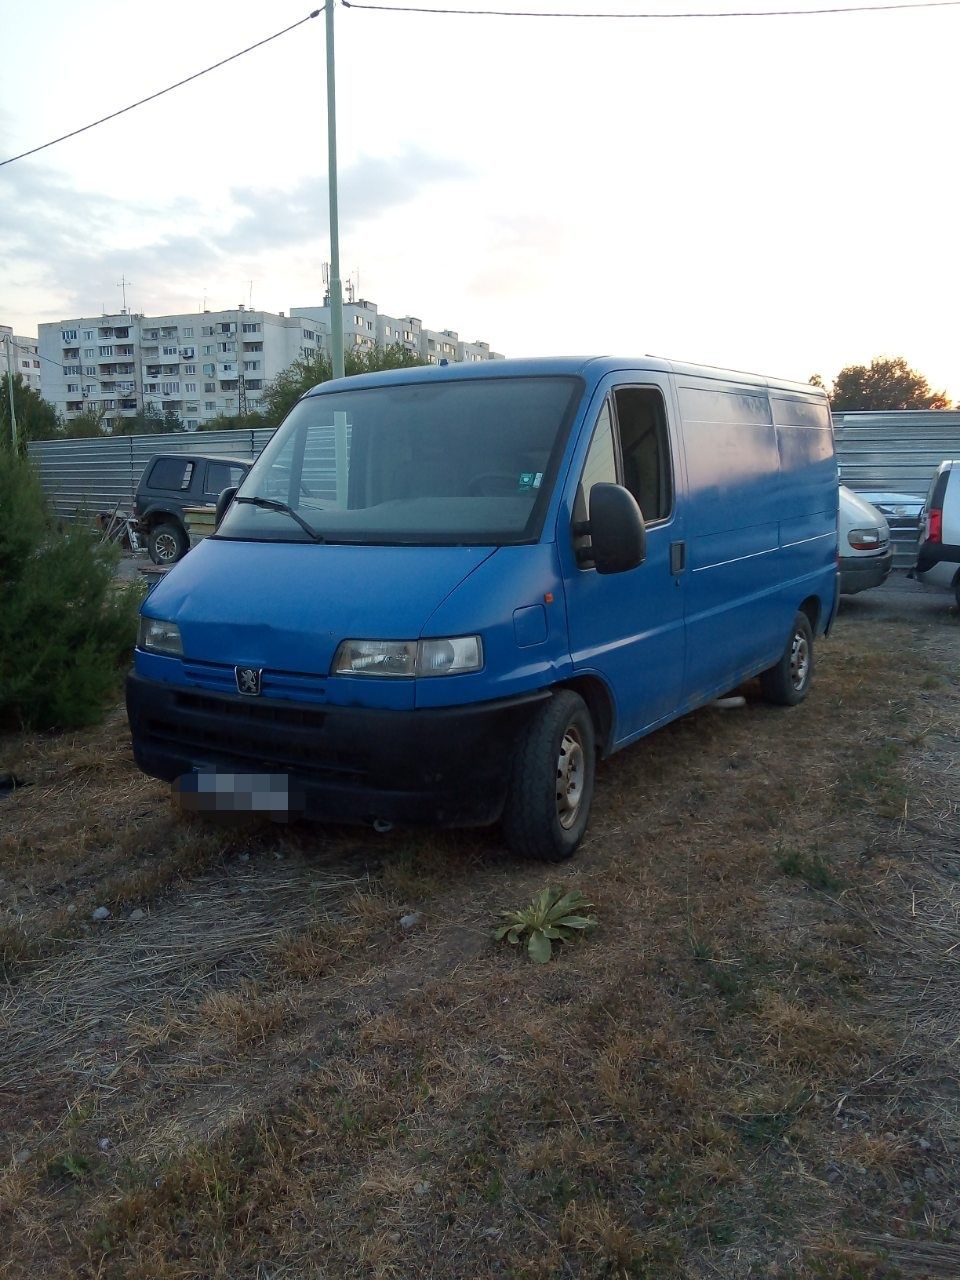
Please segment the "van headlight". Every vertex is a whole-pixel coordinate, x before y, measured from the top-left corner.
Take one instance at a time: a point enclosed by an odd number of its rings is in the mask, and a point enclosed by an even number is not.
[[[137,646],[142,650],[171,655],[182,656],[183,652],[181,633],[177,624],[170,621],[140,616]]]
[[[339,645],[334,658],[332,674],[411,677],[459,674],[480,670],[483,664],[482,642],[479,636],[435,638],[418,641],[376,640],[345,640]]]

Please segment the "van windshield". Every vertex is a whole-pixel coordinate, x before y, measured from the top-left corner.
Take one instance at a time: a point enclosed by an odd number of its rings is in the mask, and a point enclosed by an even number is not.
[[[239,490],[238,498],[228,511],[216,536],[269,541],[303,541],[418,545],[509,544],[536,540],[583,383],[578,378],[528,376],[419,382],[314,395],[299,401],[266,447]]]

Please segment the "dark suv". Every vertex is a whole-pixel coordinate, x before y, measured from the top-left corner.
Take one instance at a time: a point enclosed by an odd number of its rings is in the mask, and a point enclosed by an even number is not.
[[[252,460],[181,453],[155,455],[149,460],[142,473],[135,498],[135,514],[138,530],[144,538],[151,558],[157,565],[169,565],[180,559],[189,548],[184,507],[214,507],[221,490],[241,484],[252,464]]]

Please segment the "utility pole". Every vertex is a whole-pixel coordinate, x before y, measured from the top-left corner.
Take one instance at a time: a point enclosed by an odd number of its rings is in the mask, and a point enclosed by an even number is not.
[[[11,348],[12,338],[10,334],[5,335],[6,352],[8,397],[11,431],[11,450],[15,454],[17,450],[17,434],[16,417],[14,401],[14,389],[12,359]]]
[[[326,42],[326,76],[327,98],[329,214],[331,254],[330,304],[332,357],[332,369],[334,378],[342,378],[344,374],[344,357],[342,284],[340,276],[338,214],[335,85],[334,30],[334,0],[325,0]]]

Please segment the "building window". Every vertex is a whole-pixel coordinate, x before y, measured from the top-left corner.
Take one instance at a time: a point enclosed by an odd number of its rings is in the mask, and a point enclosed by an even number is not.
[[[231,340],[223,341],[217,343],[218,350],[223,353],[230,352],[235,350],[235,342]]]
[[[385,328],[384,332],[386,337],[391,337],[391,328],[388,324]]]
[[[83,330],[83,340],[88,341],[92,340],[93,336],[93,330]]]
[[[194,336],[194,331],[193,327],[185,327],[183,331],[183,336],[191,338]]]
[[[95,349],[91,347],[84,349],[83,354],[85,359],[94,359],[96,354]]]
[[[184,389],[187,394],[196,394],[197,390],[197,383],[187,382]]]
[[[255,333],[261,331],[261,324],[258,322],[244,322],[242,325],[242,333]]]
[[[261,364],[260,360],[244,360],[243,367],[245,371],[250,371],[259,369]]]
[[[114,347],[111,345],[101,345],[99,348],[99,357],[112,357],[114,354]]]
[[[262,388],[263,384],[261,379],[250,379],[246,381],[246,386],[248,390],[259,390]]]
[[[63,343],[67,344],[75,342],[77,338],[77,330],[73,329],[69,329],[67,330],[63,330],[61,335]]]
[[[202,336],[212,336],[214,331],[212,326],[206,325],[202,327]]]
[[[206,376],[212,376],[215,372],[215,363],[205,363],[203,366],[203,374]]]
[[[68,383],[66,389],[68,394],[76,394],[79,390],[79,385],[75,383]]]
[[[195,375],[197,371],[197,368],[195,364],[189,363],[191,364],[185,364],[183,370],[184,374],[188,376]]]
[[[303,335],[304,339],[312,342],[315,341],[315,335],[312,331],[304,330]]]
[[[255,342],[245,342],[242,349],[246,352],[260,352],[263,350],[263,346],[262,342],[253,341]]]
[[[216,391],[216,384],[213,382],[204,382],[204,393],[208,394],[212,393]]]
[[[197,429],[198,425],[198,420],[193,418],[188,418],[186,424],[188,430],[193,430]]]
[[[209,401],[205,401],[204,404],[204,411],[209,412],[214,412],[216,408],[215,402]],[[206,388],[208,391],[212,388]]]
[[[178,355],[178,347],[175,345],[164,345],[162,348],[162,355],[176,358]]]

